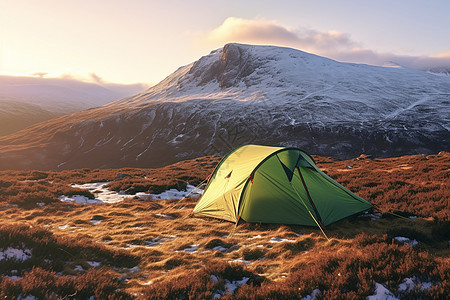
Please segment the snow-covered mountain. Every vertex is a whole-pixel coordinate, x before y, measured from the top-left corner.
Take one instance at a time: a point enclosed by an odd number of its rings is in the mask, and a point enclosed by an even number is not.
[[[426,72],[398,67],[379,67],[357,64],[342,63],[289,48],[235,44],[228,44],[189,65],[180,68],[157,85],[140,94],[112,102],[102,107],[74,114],[41,124],[22,132],[0,139],[0,167],[5,168],[36,168],[121,167],[125,166],[152,167],[207,154],[224,154],[236,146],[251,143],[300,147],[310,153],[346,158],[357,156],[362,153],[386,156],[435,152],[449,149],[450,109],[450,77],[434,75]]]
[[[0,75],[0,136],[12,133],[33,124],[66,114],[80,111],[89,108],[101,106],[111,101],[127,96],[132,93],[142,91],[139,85],[117,85],[111,84],[104,86],[98,84],[90,83],[68,78],[48,78]]]

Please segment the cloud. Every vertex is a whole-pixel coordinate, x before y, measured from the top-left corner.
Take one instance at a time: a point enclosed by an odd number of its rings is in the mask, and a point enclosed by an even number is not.
[[[47,75],[48,75],[48,72],[35,72],[31,74],[31,76],[35,76],[41,78],[42,78]]]
[[[285,46],[294,48],[313,53],[340,61],[371,64],[381,66],[393,63],[399,65],[406,67],[423,70],[430,70],[435,69],[450,70],[450,51],[442,52],[434,55],[426,56],[416,56],[400,55],[392,53],[385,53],[374,50],[364,48],[360,43],[352,39],[349,34],[337,31],[331,31],[323,32],[308,28],[303,28],[293,29],[273,21],[261,19],[250,20],[241,18],[228,17],[221,25],[209,32],[203,35],[201,42],[216,47],[232,42]]]
[[[401,55],[390,53],[384,53],[366,49],[354,49],[347,51],[325,53],[325,55],[339,61],[362,63],[380,66],[395,65],[414,69],[444,73],[450,73],[450,55],[447,56],[443,55],[417,56]]]
[[[268,21],[260,19],[256,20],[250,20],[239,18],[229,17],[218,27],[207,34],[206,40],[223,44],[230,42],[237,42],[257,44],[274,44],[282,46],[287,46],[300,48],[306,51],[316,52],[320,50],[343,49],[349,49],[358,45],[352,40],[349,35],[337,31],[321,32],[310,29],[293,30],[274,21]]]
[[[103,84],[104,82],[103,78],[102,78],[95,73],[94,72],[90,72],[92,73],[89,73],[90,79],[94,82],[98,84]]]
[[[438,53],[432,56],[432,57],[441,58],[450,58],[450,49],[449,51],[445,51],[445,52]]]
[[[298,43],[300,46],[310,48],[318,52],[328,51],[347,50],[353,49],[359,45],[351,39],[350,35],[340,32],[336,31],[320,32],[315,30],[309,29],[304,29],[299,31],[298,29],[297,34],[300,38]]]
[[[272,21],[256,20],[248,20],[239,18],[229,17],[217,28],[212,31],[208,36],[209,40],[221,42],[226,41],[241,42],[245,41],[253,43],[265,43],[268,41],[279,43],[290,43],[297,40],[298,38],[295,33],[292,32],[288,29]]]

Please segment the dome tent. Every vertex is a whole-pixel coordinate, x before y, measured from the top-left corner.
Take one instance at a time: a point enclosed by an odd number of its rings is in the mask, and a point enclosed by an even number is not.
[[[316,165],[312,157],[302,150],[295,148],[274,147],[253,145],[246,145],[234,150],[224,157],[212,173],[204,192],[194,209],[194,215],[218,218],[238,223],[240,219],[249,222],[305,225],[322,227],[351,215],[364,211],[372,207],[371,203],[356,195],[339,184],[319,169]]]

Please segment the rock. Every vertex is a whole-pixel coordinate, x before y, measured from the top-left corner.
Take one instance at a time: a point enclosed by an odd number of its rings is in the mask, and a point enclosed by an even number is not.
[[[374,158],[373,155],[361,154],[360,156],[355,159],[358,160],[369,160],[367,159],[372,160]]]

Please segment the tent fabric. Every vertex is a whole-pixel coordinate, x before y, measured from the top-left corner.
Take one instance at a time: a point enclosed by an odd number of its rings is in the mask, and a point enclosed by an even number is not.
[[[194,215],[218,218],[233,222],[237,222],[240,218],[247,222],[293,224],[315,226],[318,220],[325,226],[341,219],[368,209],[372,207],[370,203],[345,188],[328,176],[317,167],[312,157],[302,150],[295,148],[274,147],[254,145],[247,145],[236,149],[223,158],[214,171],[202,196],[194,209]]]

